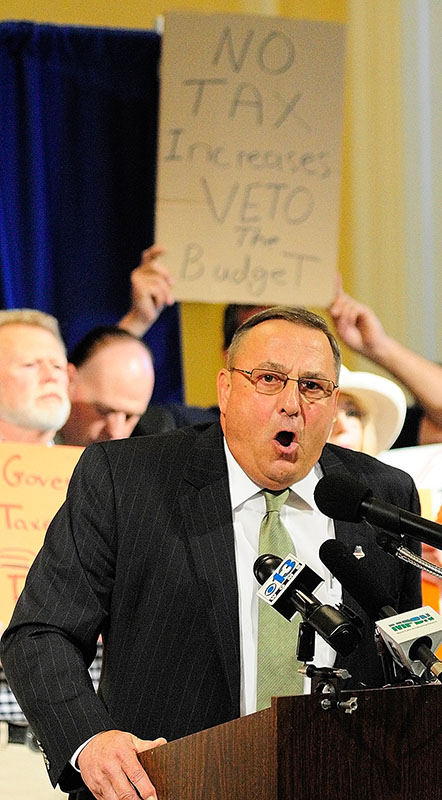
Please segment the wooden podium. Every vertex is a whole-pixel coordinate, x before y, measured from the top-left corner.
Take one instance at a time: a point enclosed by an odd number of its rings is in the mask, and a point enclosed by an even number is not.
[[[140,755],[140,759],[156,787],[159,800],[427,800],[440,798],[442,773],[442,684],[346,692],[357,697],[358,707],[351,715],[339,709],[324,710],[321,706],[322,694],[274,699],[270,708],[181,739]]]

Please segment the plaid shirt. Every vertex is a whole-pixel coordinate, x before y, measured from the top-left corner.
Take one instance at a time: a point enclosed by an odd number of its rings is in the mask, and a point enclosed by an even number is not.
[[[0,721],[11,722],[15,724],[27,724],[27,721],[8,684],[6,678],[3,668],[0,663]],[[89,669],[90,674],[94,685],[95,690],[97,690],[101,672],[102,658],[102,644],[100,641],[97,646],[97,654]]]

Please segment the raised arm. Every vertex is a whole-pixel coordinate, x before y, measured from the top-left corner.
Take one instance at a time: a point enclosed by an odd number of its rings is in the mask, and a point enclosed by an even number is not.
[[[371,308],[355,300],[340,289],[329,310],[339,336],[347,346],[371,360],[388,371],[408,389],[431,420],[438,426],[442,426],[442,367],[412,351],[386,333],[380,321]]]
[[[134,335],[140,338],[145,334],[156,320],[165,306],[173,305],[175,301],[172,294],[173,280],[172,276],[166,267],[161,262],[160,257],[165,251],[165,247],[154,245],[143,251],[140,264],[131,273],[131,306],[127,314],[119,321],[118,326],[127,330]]]

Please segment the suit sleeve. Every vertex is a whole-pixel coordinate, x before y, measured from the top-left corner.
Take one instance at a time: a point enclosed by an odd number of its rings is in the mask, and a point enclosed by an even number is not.
[[[67,763],[79,745],[98,732],[115,727],[100,697],[96,695],[87,669],[95,655],[97,639],[105,627],[114,577],[116,537],[115,505],[112,480],[106,456],[98,444],[87,449],[81,457],[72,477],[65,502],[50,525],[42,548],[30,569],[25,587],[3,638],[2,660],[10,684],[42,746],[51,780],[54,785],[60,780],[65,791],[76,789],[82,779]]]
[[[379,468],[367,482],[375,496],[399,508],[420,515],[420,503],[418,493],[414,482],[409,474],[401,470],[377,462]],[[395,606],[398,612],[407,611],[420,607],[422,603],[421,584],[421,571],[394,556],[386,555],[376,544],[376,547],[388,565],[391,583],[389,588],[395,602]],[[404,542],[406,547],[417,554],[421,554],[421,543],[409,537],[405,537]]]
[[[421,571],[412,565],[403,565],[403,578],[398,607],[398,611],[400,612],[418,608],[422,605],[422,586]],[[417,490],[413,480],[410,477],[411,489],[409,493],[409,505],[403,507],[415,514],[420,514],[420,502]],[[412,551],[420,555],[421,553],[421,547],[420,543],[406,536],[405,545]]]

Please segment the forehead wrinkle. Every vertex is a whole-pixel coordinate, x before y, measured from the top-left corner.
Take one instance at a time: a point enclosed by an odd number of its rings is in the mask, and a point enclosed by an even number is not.
[[[234,361],[241,362],[240,366],[244,367],[244,361],[251,368],[257,368],[272,369],[289,374],[291,369],[296,369],[299,374],[307,374],[307,368],[311,370],[310,374],[329,378],[329,372],[336,379],[336,370],[333,358],[333,351],[328,340],[323,332],[315,329],[311,330],[300,325],[298,330],[294,331],[294,324],[281,320],[268,320],[247,331],[239,342],[234,355]],[[291,361],[276,362],[278,356]],[[257,364],[259,358],[261,363]]]
[[[286,368],[284,365],[278,362],[268,361],[262,361],[254,368],[264,369],[268,369],[276,371],[285,372]]]

